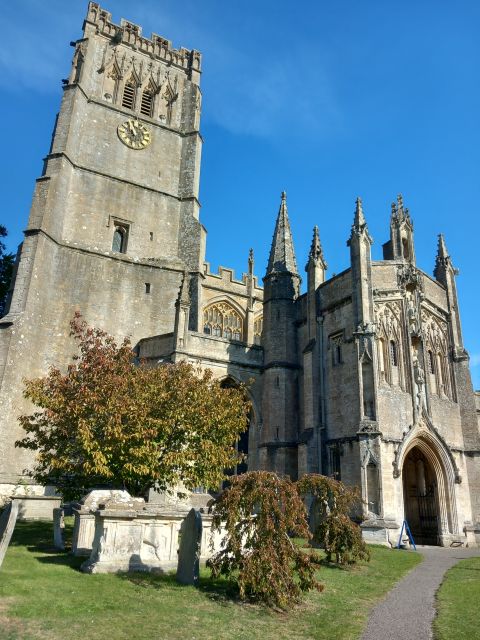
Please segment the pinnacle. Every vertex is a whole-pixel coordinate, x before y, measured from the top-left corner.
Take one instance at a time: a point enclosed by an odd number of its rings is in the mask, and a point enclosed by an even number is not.
[[[322,252],[319,235],[319,230],[317,225],[315,225],[313,231],[313,235],[311,247],[309,256],[314,258],[318,258]]]
[[[438,249],[437,251],[438,257],[445,258],[449,256],[445,241],[443,234],[439,234],[438,237]]]
[[[325,261],[319,235],[319,230],[316,224],[313,229],[313,236],[307,264],[306,269],[307,269],[311,262],[317,263],[322,262],[324,268],[326,269],[327,265]]]
[[[286,272],[298,274],[298,272],[288,214],[286,198],[286,193],[284,190],[281,195],[281,202],[276,222],[267,269],[267,274],[274,272]]]
[[[441,282],[444,276],[445,270],[451,264],[451,260],[448,251],[443,234],[438,234],[438,245],[436,258],[435,262],[434,273],[434,277]]]
[[[354,227],[359,228],[365,225],[366,223],[363,211],[362,199],[358,196],[356,200],[356,205],[354,221]]]
[[[254,253],[253,248],[250,248],[249,250],[248,265],[249,274],[251,275],[253,274],[254,262]]]
[[[404,206],[403,194],[398,194],[396,202],[391,203],[391,217],[392,221],[399,223],[403,223],[405,221],[409,222],[411,226],[412,224],[409,212],[409,209]]]

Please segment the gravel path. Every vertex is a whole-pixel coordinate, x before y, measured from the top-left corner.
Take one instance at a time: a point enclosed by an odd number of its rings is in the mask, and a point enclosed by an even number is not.
[[[424,561],[398,583],[388,594],[386,598],[373,609],[366,628],[361,640],[432,640],[432,624],[435,614],[435,594],[442,581],[445,572],[456,563],[462,559],[480,555],[480,549],[425,547],[417,546],[417,550],[424,556]]]

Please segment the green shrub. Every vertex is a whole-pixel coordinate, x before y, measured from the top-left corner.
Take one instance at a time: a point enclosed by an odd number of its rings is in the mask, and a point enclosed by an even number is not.
[[[362,537],[360,527],[350,519],[350,514],[361,507],[362,502],[358,489],[349,487],[341,482],[319,474],[306,474],[296,483],[299,494],[304,497],[308,495],[312,497],[311,518],[313,525],[313,542],[325,550],[327,561],[342,564],[351,564],[361,560],[370,560],[370,552]]]
[[[305,508],[294,484],[288,479],[267,471],[254,471],[232,478],[230,487],[224,491],[214,505],[213,529],[217,531],[226,530],[222,549],[207,562],[214,578],[222,574],[237,581],[241,598],[247,598],[264,603],[269,606],[285,609],[300,600],[302,592],[315,588],[321,591],[324,587],[315,580],[315,567],[310,554],[293,543],[291,537],[310,538]]]

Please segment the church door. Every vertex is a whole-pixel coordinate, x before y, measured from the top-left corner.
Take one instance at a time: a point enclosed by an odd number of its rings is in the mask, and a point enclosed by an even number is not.
[[[435,474],[424,454],[415,446],[406,457],[403,469],[403,480],[405,515],[416,543],[427,545],[439,545],[439,522],[438,507],[437,484]]]

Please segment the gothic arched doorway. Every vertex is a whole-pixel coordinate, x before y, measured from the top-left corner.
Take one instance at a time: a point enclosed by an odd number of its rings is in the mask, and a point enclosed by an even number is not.
[[[438,501],[438,484],[434,468],[419,447],[415,446],[408,453],[403,464],[403,482],[405,517],[410,527],[413,536],[417,544],[434,545],[439,545],[440,523]]]

